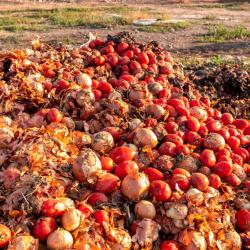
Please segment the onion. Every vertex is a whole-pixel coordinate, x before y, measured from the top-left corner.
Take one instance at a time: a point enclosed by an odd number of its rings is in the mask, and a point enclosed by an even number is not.
[[[67,230],[68,231],[72,231],[79,227],[79,226],[81,222],[81,217],[82,219],[81,213],[78,209],[72,208],[70,209],[68,209],[63,215],[61,219],[62,220],[62,224],[63,228]]]
[[[238,178],[242,181],[244,181],[247,177],[247,175],[243,168],[239,165],[237,164],[233,164],[233,168],[232,172],[236,175],[237,175]]]
[[[196,172],[198,170],[199,164],[198,160],[194,158],[191,156],[185,156],[182,160],[177,162],[175,166],[175,168],[182,168],[186,170],[191,173],[194,172]]]
[[[27,236],[29,235],[25,236],[19,236],[15,238],[12,240],[10,246],[9,244],[8,250],[38,250],[39,246],[39,241],[31,236]]]
[[[75,206],[74,201],[72,199],[65,197],[58,197],[57,200],[61,202],[65,207],[65,209],[70,208],[76,207]]]
[[[109,132],[103,131],[100,132],[93,135],[92,146],[92,148],[96,151],[100,153],[106,153],[110,151],[113,148],[114,144],[114,140],[112,136]]]
[[[82,107],[86,104],[90,103],[94,103],[95,99],[95,97],[92,91],[88,90],[81,90],[77,92],[76,97],[76,101],[79,106]]]
[[[153,83],[149,83],[148,86],[149,91],[154,95],[158,95],[160,91],[161,92],[163,90],[163,86],[158,82],[151,82]]]
[[[131,120],[128,124],[128,126],[129,130],[133,130],[140,126],[141,125],[143,125],[142,121],[139,119],[135,118]]]
[[[75,160],[73,163],[73,167],[72,170],[75,177],[81,182],[87,182],[92,183],[97,176],[97,172],[101,170],[101,163],[99,159],[95,153],[90,149],[84,149],[84,150],[80,152],[80,154]]]
[[[64,117],[61,122],[71,131],[74,131],[75,129],[75,122],[69,117]]]
[[[52,250],[62,250],[71,248],[73,244],[73,238],[71,234],[67,231],[61,228],[58,229],[50,234],[47,239],[47,247]]]
[[[14,134],[9,127],[4,127],[0,128],[0,148],[2,147],[6,147],[6,145],[10,143],[14,137]]]
[[[135,133],[133,140],[134,144],[139,147],[149,146],[153,148],[157,146],[158,142],[156,135],[149,129],[145,128],[139,128]]]
[[[202,204],[204,200],[204,194],[202,192],[195,188],[191,188],[186,192],[185,197],[186,195],[186,199],[189,203],[190,202],[195,205],[198,206]]]
[[[181,220],[185,219],[188,213],[188,209],[186,205],[184,204],[176,203],[172,203],[174,204],[171,204],[169,208],[166,211],[166,213],[167,217],[177,220]]]
[[[88,88],[91,87],[92,83],[92,81],[89,75],[88,75],[84,73],[81,73],[77,75],[76,78],[76,83],[80,85],[84,88]]]
[[[215,133],[211,133],[207,135],[204,140],[204,146],[209,149],[216,150],[220,150],[224,149],[225,145],[225,141],[223,137],[219,134]]]
[[[158,120],[159,120],[164,117],[165,112],[164,108],[159,105],[155,104],[150,104],[146,106],[146,111],[149,115]]]
[[[218,249],[233,250],[241,250],[242,248],[242,244],[240,235],[235,231],[233,230],[226,230],[226,231],[223,229],[219,231],[217,235],[217,246],[221,248]]]
[[[217,197],[217,199],[220,195],[220,192],[216,189],[210,186],[209,186],[204,195],[205,200],[209,200],[209,199]]]
[[[136,101],[142,99],[147,99],[150,95],[149,90],[148,92],[147,86],[139,85],[135,85],[137,86],[133,86],[129,93],[129,99],[132,101]]]
[[[234,205],[236,208],[237,209],[241,210],[239,209],[249,210],[250,212],[250,201],[248,199],[242,198],[236,198],[234,201]]]
[[[194,117],[200,121],[205,121],[207,119],[208,115],[207,116],[207,111],[201,107],[195,106],[193,107],[191,107],[190,110],[190,115]]]
[[[128,175],[123,179],[121,189],[124,196],[131,200],[136,200],[140,199],[143,195],[145,195],[149,188],[149,181],[147,177],[144,173],[133,173],[135,174],[130,174]]]
[[[154,204],[149,201],[144,200],[140,200],[135,206],[135,213],[138,217],[145,218],[154,219],[154,218],[156,215],[156,210]]]
[[[207,250],[207,244],[205,239],[201,234],[201,233],[191,230],[189,231],[184,230],[179,234],[178,239],[179,242],[184,245],[184,248],[181,249],[185,250]]]

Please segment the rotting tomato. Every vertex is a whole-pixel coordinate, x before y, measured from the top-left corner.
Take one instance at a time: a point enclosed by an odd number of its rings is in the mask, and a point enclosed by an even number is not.
[[[90,205],[94,206],[99,205],[99,204],[108,202],[108,197],[103,193],[98,192],[95,192],[91,193],[88,197],[87,201]]]
[[[63,118],[63,114],[57,109],[56,108],[52,108],[48,111],[47,116],[47,118],[49,122],[61,122]]]
[[[5,226],[4,224],[0,224],[0,246],[1,248],[7,245],[9,242],[11,238],[11,229],[10,231],[9,227]]]
[[[139,168],[136,162],[135,162],[131,160],[128,160],[124,161],[118,164],[115,169],[115,173],[122,181],[129,173],[136,172],[140,169]]]
[[[109,173],[107,173],[99,177],[95,185],[95,190],[98,192],[104,193],[106,194],[111,193],[118,189],[120,185],[120,180],[116,175]]]
[[[94,218],[96,223],[101,224],[104,222],[107,222],[108,224],[109,220],[109,215],[107,211],[103,210],[96,210],[98,211],[94,212],[93,217]]]
[[[62,215],[66,208],[66,207],[62,202],[58,201],[55,199],[48,199],[43,202],[41,209],[42,214],[47,217],[54,217],[52,218],[58,217]]]
[[[164,202],[170,199],[172,192],[170,186],[165,182],[160,180],[156,180],[156,181],[151,182],[150,188],[150,192],[153,198],[157,200],[156,201],[160,202]]]

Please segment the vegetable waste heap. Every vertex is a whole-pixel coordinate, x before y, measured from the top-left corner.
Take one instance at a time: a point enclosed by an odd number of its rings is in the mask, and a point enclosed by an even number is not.
[[[248,176],[250,172],[250,120],[233,117],[230,113],[222,113],[211,106],[209,99],[204,97],[193,86],[186,89],[172,85],[174,78],[188,81],[179,65],[175,65],[170,54],[154,42],[144,45],[136,43],[127,33],[107,37],[107,41],[96,39],[86,47],[72,48],[62,45],[54,47],[33,40],[32,49],[18,50],[2,54],[0,60],[0,163],[1,167],[0,226],[0,247],[11,250],[32,250],[41,249],[62,250],[66,249],[87,250],[127,250],[131,249],[192,250],[204,250],[208,249],[231,250],[245,249],[250,246],[250,202],[250,182]]]

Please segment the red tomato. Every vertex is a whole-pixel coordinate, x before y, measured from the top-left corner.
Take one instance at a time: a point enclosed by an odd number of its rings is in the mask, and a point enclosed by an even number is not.
[[[226,128],[223,128],[219,131],[217,132],[226,140],[230,137],[230,133],[229,132]]]
[[[150,182],[157,180],[163,180],[164,178],[164,176],[162,172],[156,169],[151,167],[148,167],[143,170],[144,172],[147,176]]]
[[[180,249],[177,242],[173,240],[165,240],[167,241],[163,241],[160,246],[160,250],[180,250]]]
[[[66,208],[66,206],[61,202],[54,199],[49,199],[45,201],[44,201],[41,208],[41,211],[43,215],[49,217],[53,217],[53,218],[61,216],[64,212]]]
[[[104,41],[100,39],[96,39],[95,41],[94,39],[95,45],[99,46],[103,46],[104,45]]]
[[[133,51],[135,55],[139,55],[141,52],[141,50],[137,47],[136,46],[133,50]]]
[[[99,82],[98,90],[99,90],[104,94],[109,95],[111,93],[112,89],[112,85],[109,83],[104,81],[100,81],[102,82]]]
[[[165,128],[167,131],[167,132],[172,134],[177,132],[179,128],[179,126],[173,121],[171,121],[165,124]]]
[[[239,147],[240,145],[240,139],[238,137],[232,136],[228,138],[226,142],[232,149],[235,149]]]
[[[150,192],[153,198],[157,200],[156,201],[160,202],[164,202],[170,199],[172,193],[171,190],[170,186],[165,182],[160,180],[155,180],[157,181],[153,181],[150,186]]]
[[[141,64],[149,64],[149,60],[148,55],[144,52],[140,53],[137,57],[137,61]]]
[[[209,185],[214,188],[217,189],[219,189],[221,185],[221,178],[216,174],[211,174],[209,177]]]
[[[223,113],[221,117],[221,121],[222,119],[223,124],[228,125],[228,124],[232,124],[234,120],[233,116],[229,113]]]
[[[214,116],[212,116],[216,119],[220,119],[222,114],[221,113],[219,110],[214,110]]]
[[[200,135],[197,133],[192,131],[188,131],[190,132],[187,132],[185,136],[187,143],[189,143],[189,144],[198,146],[202,143],[202,139]]]
[[[159,148],[159,152],[161,155],[165,155],[174,156],[176,155],[176,145],[174,143],[170,142],[164,142]]]
[[[95,89],[94,88],[93,93],[95,97],[96,102],[97,101],[101,99],[102,97],[102,92],[99,90]]]
[[[3,224],[0,224],[0,246],[1,248],[7,245],[11,238],[11,231],[8,227]]]
[[[172,70],[172,65],[171,64],[166,62],[165,65],[161,66],[160,67],[160,73],[163,74],[167,74],[167,75],[171,74]]]
[[[136,61],[131,61],[129,65],[131,71],[134,72],[136,70],[140,69],[141,67],[141,65]]]
[[[95,65],[100,66],[104,64],[106,60],[105,61],[105,57],[101,56],[97,56],[94,60]]]
[[[47,114],[47,118],[49,122],[61,122],[63,118],[63,116],[61,112],[57,109],[56,108],[51,108],[48,112]]]
[[[70,82],[63,79],[61,79],[58,81],[57,90],[61,90],[69,88],[71,85],[71,83]]]
[[[126,42],[122,42],[118,44],[116,50],[119,54],[123,53],[124,52],[129,48],[129,46]]]
[[[248,127],[244,129],[244,135],[250,135],[250,126],[248,126]]]
[[[177,186],[175,185],[178,185],[178,188],[182,190],[183,191],[187,191],[190,187],[190,181],[188,177],[182,174],[177,174],[175,173],[172,177],[170,181],[170,185],[173,190],[177,190]]]
[[[114,55],[110,56],[108,60],[111,66],[114,67],[118,65],[119,61],[119,60],[118,56]]]
[[[220,122],[216,120],[215,120],[208,122],[206,125],[206,126],[209,132],[219,132],[217,131],[221,130],[222,127]]]
[[[250,156],[249,152],[244,148],[236,148],[234,151],[234,153],[242,157],[243,161],[247,162],[249,160]]]
[[[52,89],[53,87],[53,84],[50,82],[45,82],[44,85],[45,91],[46,89],[49,93]]]
[[[108,173],[99,177],[95,185],[95,189],[98,193],[99,192],[107,194],[112,192],[118,189],[120,185],[120,180],[116,175],[109,173]]]
[[[190,114],[189,110],[185,107],[181,105],[177,106],[175,108],[179,116],[183,116],[188,117],[190,116]]]
[[[122,54],[124,55],[122,56],[126,56],[130,59],[132,59],[134,55],[134,54],[133,50],[128,50]]]
[[[206,191],[209,185],[209,181],[206,175],[205,175],[201,173],[193,173],[191,177],[191,182],[194,187],[203,192],[204,191]]]
[[[216,164],[214,167],[213,171],[221,177],[225,177],[230,175],[232,172],[232,163],[231,163],[227,161],[221,161],[217,163]]]
[[[84,216],[84,219],[88,219],[91,215],[93,213],[93,209],[88,205],[84,203],[80,203],[77,207],[78,210],[81,211]]]
[[[90,194],[88,197],[87,201],[90,205],[95,206],[99,204],[108,202],[108,198],[105,194],[97,192],[93,192],[95,193]]]
[[[240,185],[241,183],[241,181],[239,177],[233,173],[232,174],[226,177],[226,182],[230,184],[231,186],[236,187]]]
[[[179,154],[187,155],[190,154],[190,150],[187,145],[177,145],[176,148],[176,153]]]
[[[174,143],[176,145],[181,145],[183,144],[183,140],[176,134],[168,134],[164,137],[164,141],[168,141]]]
[[[107,45],[105,48],[105,52],[108,54],[109,53],[113,53],[115,51],[113,46],[111,45]]]
[[[118,164],[115,169],[115,174],[122,180],[130,173],[135,172],[139,170],[137,163],[133,161],[129,160],[125,161],[124,161]]]
[[[200,126],[200,128],[198,132],[201,136],[204,136],[208,134],[208,130],[206,126],[203,124]]]
[[[214,152],[212,150],[206,149],[205,150],[204,149],[200,155],[200,160],[202,164],[208,167],[212,167],[214,166],[216,162],[216,158]]]
[[[109,216],[108,212],[107,212],[104,210],[98,210],[93,214],[93,218],[94,218],[96,223],[100,224],[104,222],[107,222],[108,224],[109,220]]]
[[[244,231],[249,231],[250,229],[250,211],[241,209],[242,210],[237,211],[235,215],[237,221],[236,224],[238,227],[240,229]]]
[[[237,128],[241,130],[245,130],[249,125],[249,122],[247,120],[243,119],[235,119],[233,123]]]
[[[54,218],[48,217],[43,217],[45,218],[40,218],[34,225],[33,229],[33,233],[34,237],[38,238],[41,241],[45,241],[50,233],[51,233],[56,230],[57,226],[56,221]]]
[[[187,123],[187,128],[191,131],[198,132],[200,128],[200,125],[199,120],[194,117],[190,117],[190,119],[189,117],[187,121],[186,125]]]
[[[115,163],[119,163],[128,160],[133,160],[133,159],[135,155],[135,151],[132,149],[126,146],[119,146],[121,147],[117,147],[111,150],[110,155],[110,156],[113,160]]]
[[[107,171],[112,172],[112,171],[114,168],[114,164],[112,158],[103,156],[101,156],[100,159],[102,167],[102,170],[106,170]]]
[[[186,176],[188,178],[192,177],[191,176],[191,174],[186,170],[182,168],[175,168],[172,173],[173,175],[180,174]]]

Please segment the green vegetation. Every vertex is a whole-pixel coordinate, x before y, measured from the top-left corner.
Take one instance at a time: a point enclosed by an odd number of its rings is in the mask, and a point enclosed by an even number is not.
[[[244,27],[243,26],[229,27],[221,24],[219,25],[215,25],[211,26],[208,28],[208,32],[202,36],[201,35],[200,41],[203,42],[213,42],[217,43],[218,42],[222,42],[234,39],[241,39],[245,38],[250,37],[250,31],[249,31]]]
[[[42,31],[50,28],[61,27],[71,27],[82,26],[94,28],[99,28],[110,27],[120,25],[130,25],[137,19],[154,18],[160,20],[164,20],[168,18],[164,13],[158,12],[154,12],[154,10],[150,8],[141,8],[137,9],[126,6],[115,6],[111,7],[105,6],[107,7],[97,7],[93,8],[89,7],[81,8],[58,8],[46,10],[42,9],[23,10],[13,11],[0,11],[0,30],[13,31],[11,32],[26,30]]]
[[[140,31],[152,33],[162,33],[171,31],[175,31],[185,29],[191,26],[191,23],[190,23],[186,21],[178,21],[180,22],[172,23],[164,23],[155,25],[141,26],[137,29]]]

